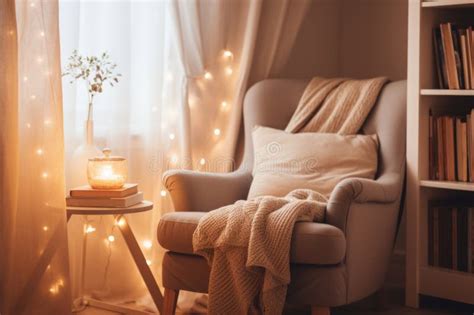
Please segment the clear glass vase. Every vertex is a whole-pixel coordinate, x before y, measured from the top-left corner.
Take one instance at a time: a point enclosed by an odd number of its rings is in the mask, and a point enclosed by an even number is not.
[[[88,181],[87,176],[87,167],[89,158],[92,158],[102,153],[93,143],[94,134],[93,127],[93,120],[85,120],[85,131],[84,133],[85,137],[84,141],[80,146],[75,149],[73,154],[71,163],[72,167],[71,173],[71,186],[76,187],[80,186],[87,185]]]

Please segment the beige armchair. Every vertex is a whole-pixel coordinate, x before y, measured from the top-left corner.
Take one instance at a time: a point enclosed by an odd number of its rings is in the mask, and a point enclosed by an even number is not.
[[[287,295],[287,303],[295,305],[311,305],[313,314],[329,314],[330,307],[344,305],[367,297],[382,287],[393,247],[399,213],[405,166],[405,133],[406,83],[402,81],[386,84],[373,110],[360,133],[378,135],[380,141],[378,174],[376,180],[354,178],[346,179],[338,184],[330,197],[325,223],[302,222],[296,223],[291,244],[291,280]],[[265,80],[252,87],[247,93],[244,105],[245,143],[244,163],[236,172],[225,174],[215,174],[176,170],[167,172],[164,177],[164,183],[171,195],[176,212],[164,215],[158,224],[158,241],[167,250],[163,263],[163,284],[165,288],[164,314],[174,314],[179,290],[207,292],[209,273],[209,266],[203,258],[193,254],[192,236],[200,218],[208,211],[246,198],[252,180],[251,169],[253,158],[251,131],[256,124],[284,130],[305,88],[307,81],[291,80]]]

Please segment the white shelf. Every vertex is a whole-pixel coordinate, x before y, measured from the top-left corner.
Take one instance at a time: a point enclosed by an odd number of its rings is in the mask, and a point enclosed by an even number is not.
[[[453,7],[461,7],[470,6],[474,7],[474,1],[470,0],[438,0],[434,1],[423,1],[422,3],[422,7],[428,8],[432,8],[441,7],[439,8],[448,7],[446,8]]]
[[[451,181],[447,181],[427,180],[421,180],[420,182],[420,186],[425,187],[443,189],[455,190],[470,191],[474,191],[474,183],[463,182]]]
[[[474,90],[460,90],[440,89],[422,89],[420,92],[421,95],[444,96],[474,96]]]
[[[420,281],[420,293],[431,296],[439,297],[469,304],[472,303],[472,295],[474,291],[474,274],[473,274],[435,267],[426,266],[421,268]]]

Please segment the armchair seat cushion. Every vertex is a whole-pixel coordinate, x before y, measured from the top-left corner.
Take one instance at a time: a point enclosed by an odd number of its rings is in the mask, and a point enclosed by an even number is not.
[[[297,222],[294,228],[291,244],[291,250],[290,259],[292,263],[322,265],[333,265],[341,263],[344,259],[346,250],[346,241],[343,232],[338,228],[328,224],[309,222]],[[197,226],[200,218],[204,216],[207,212],[173,212],[164,215],[160,220],[158,227],[157,235],[160,245],[169,251],[184,254],[193,254],[193,248],[192,243],[193,233]]]

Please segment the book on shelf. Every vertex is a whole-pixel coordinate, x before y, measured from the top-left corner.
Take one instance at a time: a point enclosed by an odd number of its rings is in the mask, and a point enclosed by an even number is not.
[[[474,109],[472,109],[465,115],[434,114],[431,110],[429,114],[429,176],[430,180],[470,182],[474,182]]]
[[[129,196],[138,193],[138,184],[125,184],[122,188],[114,189],[94,189],[90,187],[92,186],[87,185],[78,187],[70,190],[70,197],[91,198],[119,198]]]
[[[428,256],[428,265],[443,268],[464,272],[474,273],[474,203],[472,206],[453,201],[430,201],[428,212],[428,246],[427,250]]]
[[[452,23],[442,23],[433,30],[433,47],[438,77],[439,87],[443,89],[474,89],[474,33],[471,26],[467,27],[460,27]]]
[[[89,197],[85,198],[81,197],[71,197],[73,196],[66,197],[66,205],[74,207],[101,207],[120,208],[124,208],[132,206],[139,203],[143,201],[143,192],[137,192],[137,193],[125,197],[121,197],[103,198],[93,198]]]

